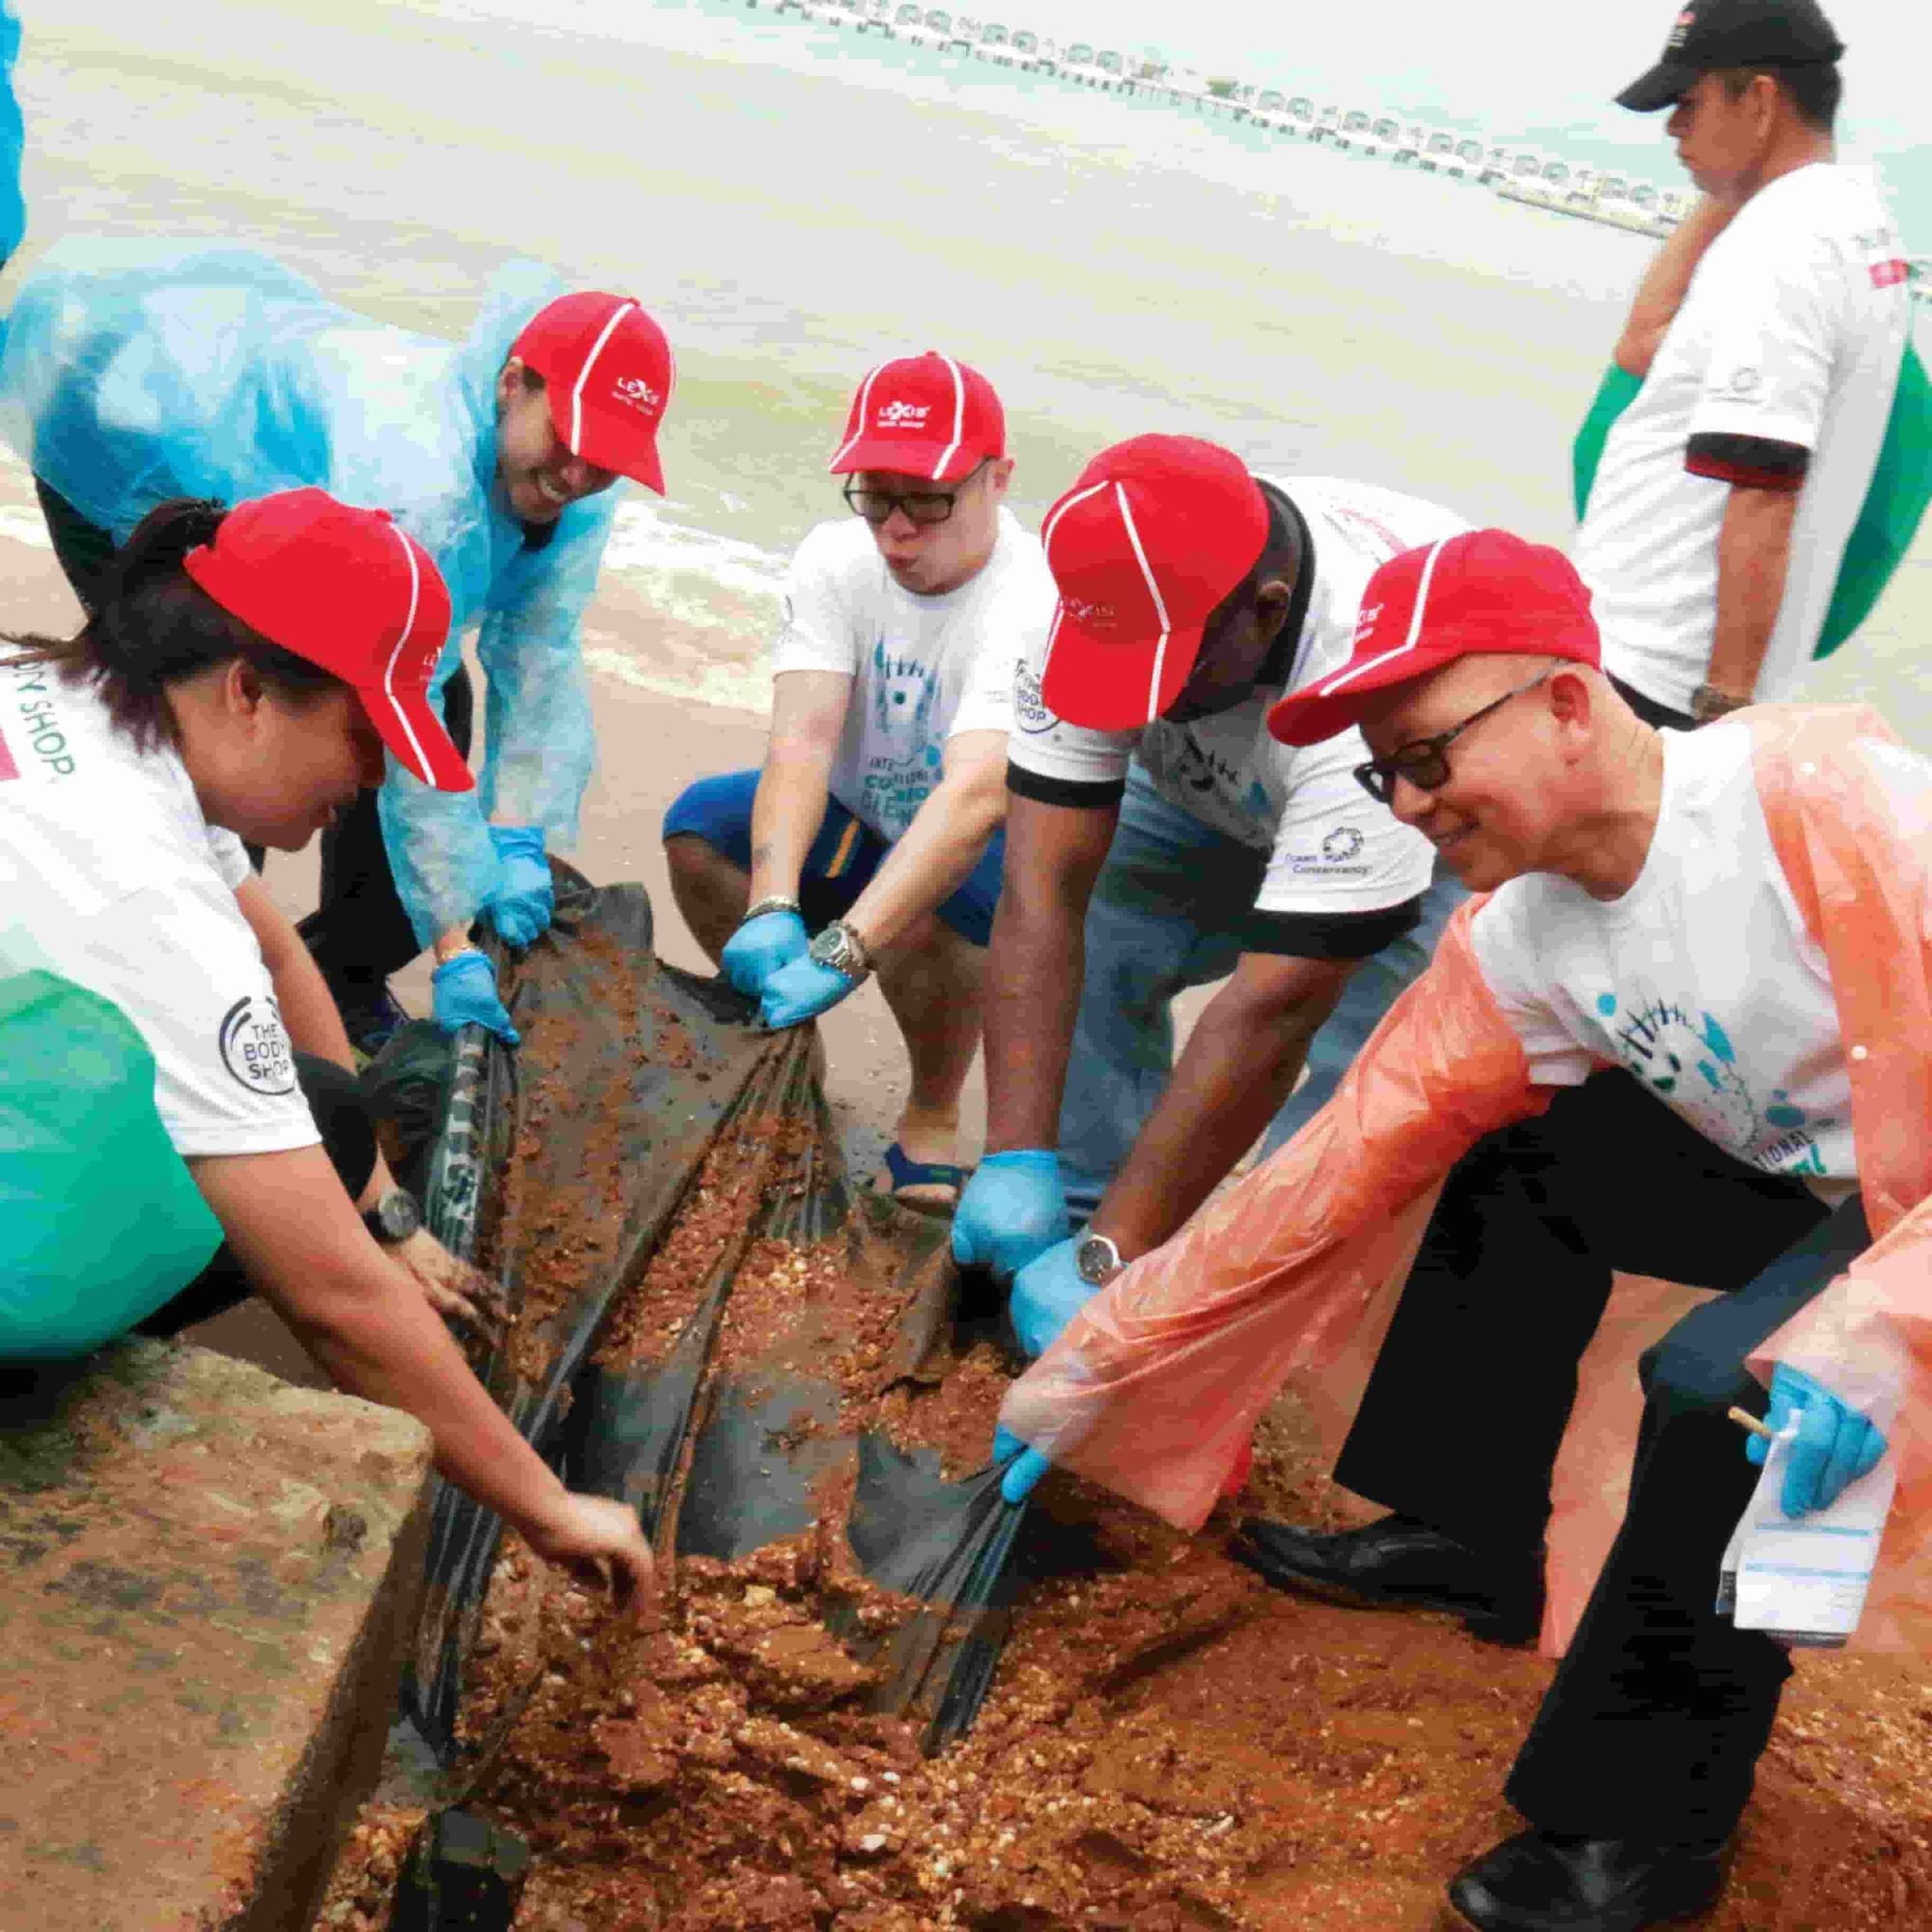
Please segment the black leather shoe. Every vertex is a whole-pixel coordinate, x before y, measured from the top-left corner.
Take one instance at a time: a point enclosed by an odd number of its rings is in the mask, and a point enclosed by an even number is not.
[[[1514,1835],[1463,1868],[1448,1888],[1449,1900],[1466,1923],[1482,1932],[1642,1932],[1642,1928],[1681,1923],[1700,1916],[1716,1902],[1725,1884],[1728,1845],[1677,1846],[1540,1834],[1532,1831]]]
[[[1539,1634],[1545,1606],[1542,1549],[1504,1565],[1485,1558],[1413,1519],[1393,1515],[1359,1529],[1329,1534],[1252,1517],[1240,1522],[1229,1552],[1276,1586],[1360,1607],[1430,1609],[1458,1614],[1473,1635],[1507,1646],[1532,1643]]]

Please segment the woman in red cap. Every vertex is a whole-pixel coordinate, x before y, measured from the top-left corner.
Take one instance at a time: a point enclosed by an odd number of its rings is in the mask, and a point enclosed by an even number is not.
[[[43,968],[113,1002],[137,1028],[156,1060],[156,1110],[227,1239],[208,1270],[140,1326],[168,1335],[256,1290],[267,1297],[341,1388],[411,1411],[432,1431],[441,1472],[515,1525],[541,1555],[591,1574],[611,1573],[624,1600],[648,1589],[652,1561],[634,1512],[615,1502],[569,1493],[489,1399],[435,1311],[464,1312],[457,1264],[428,1236],[378,1152],[339,1015],[296,931],[248,867],[243,840],[297,851],[384,774],[384,748],[426,784],[460,791],[471,778],[428,701],[429,680],[449,628],[449,595],[430,555],[387,518],[305,488],[236,506],[179,499],[152,511],[115,560],[109,594],[72,640],[25,639],[0,670],[0,977]]]

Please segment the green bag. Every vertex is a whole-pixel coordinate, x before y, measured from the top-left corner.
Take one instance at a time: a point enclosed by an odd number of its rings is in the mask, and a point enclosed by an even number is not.
[[[1847,541],[1833,591],[1813,654],[1819,660],[1832,654],[1863,623],[1911,547],[1932,494],[1932,385],[1914,344],[1908,342],[1887,431],[1861,514]],[[1643,386],[1640,379],[1611,364],[1573,442],[1573,493],[1577,522],[1582,521],[1608,434]]]
[[[154,1103],[155,1062],[140,1034],[112,1002],[38,969],[0,980],[0,1357],[50,1359],[80,1355],[128,1331],[173,1297],[204,1268],[221,1241],[221,1230],[170,1142]]]

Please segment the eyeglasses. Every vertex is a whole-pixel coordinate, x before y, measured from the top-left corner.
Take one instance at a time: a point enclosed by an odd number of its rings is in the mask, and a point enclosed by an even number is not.
[[[1450,782],[1451,769],[1446,754],[1447,746],[1512,699],[1541,685],[1555,670],[1553,665],[1528,681],[1509,691],[1444,732],[1405,744],[1384,759],[1372,759],[1354,768],[1354,777],[1373,797],[1385,806],[1391,803],[1398,779],[1405,780],[1421,790],[1434,792]]]
[[[873,526],[883,526],[896,509],[902,509],[910,522],[923,527],[943,523],[952,516],[955,500],[991,459],[984,459],[952,490],[891,492],[867,488],[848,480],[841,493],[849,508]]]

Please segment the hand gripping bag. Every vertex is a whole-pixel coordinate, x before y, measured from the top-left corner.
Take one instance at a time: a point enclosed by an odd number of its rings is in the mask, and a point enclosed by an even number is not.
[[[139,1033],[114,1004],[43,970],[0,980],[0,1357],[51,1359],[80,1355],[128,1330],[170,1299],[204,1268],[222,1234],[164,1130],[154,1102],[155,1062]]]

